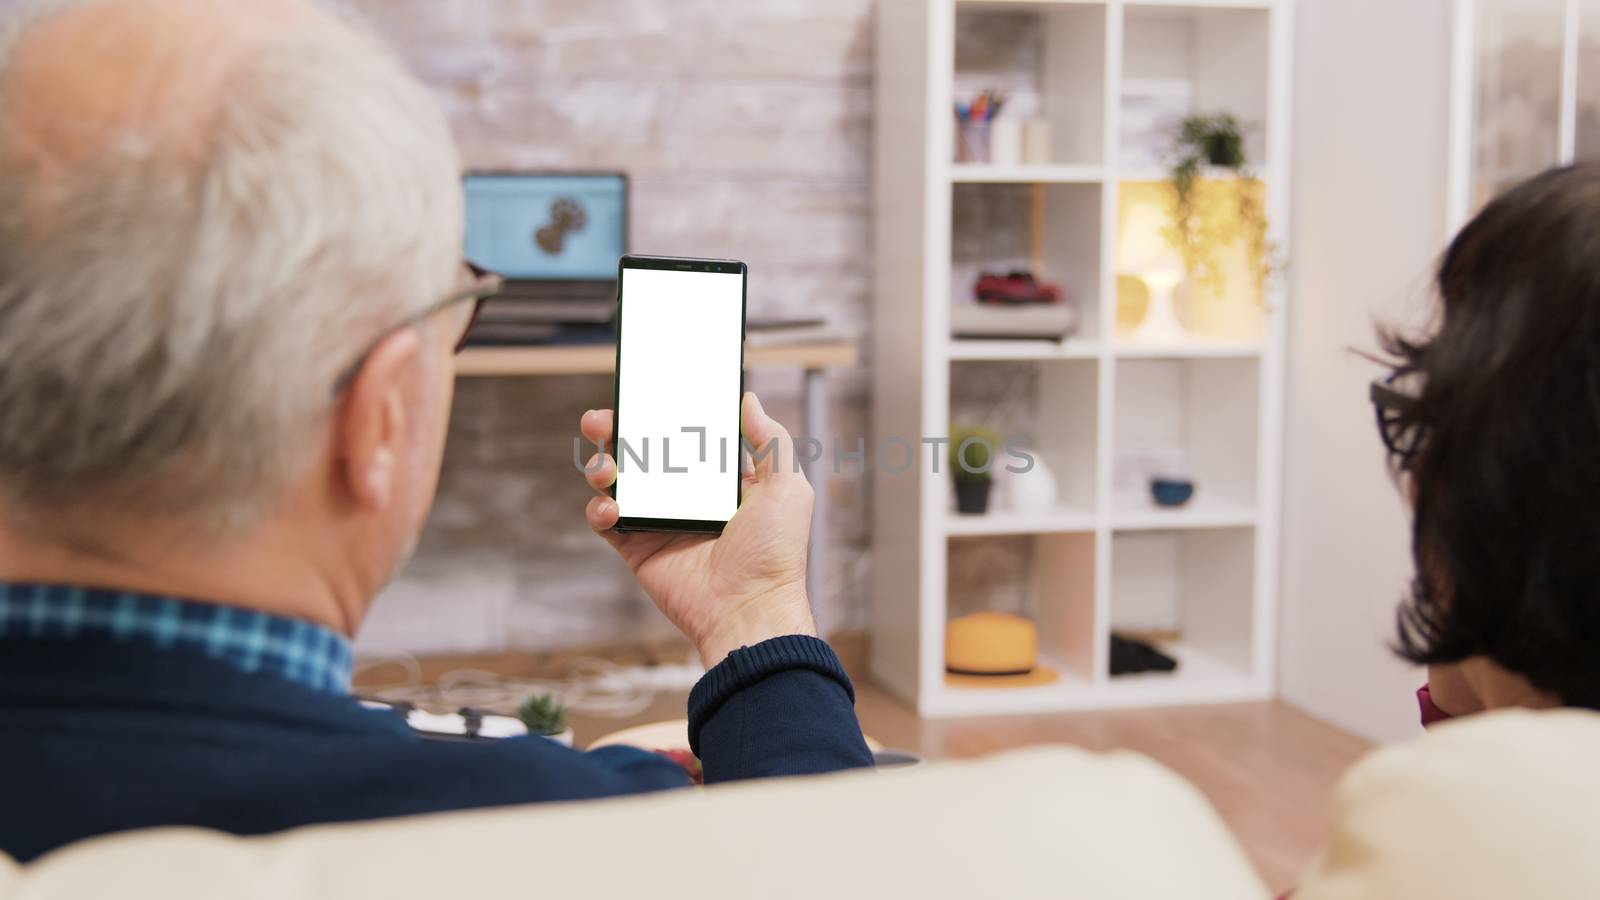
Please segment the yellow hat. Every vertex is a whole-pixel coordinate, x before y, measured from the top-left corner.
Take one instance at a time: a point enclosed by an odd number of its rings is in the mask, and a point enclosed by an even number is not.
[[[1025,618],[1001,612],[981,612],[951,620],[947,626],[945,655],[948,683],[963,686],[1021,686],[1052,683],[1059,677],[1054,671],[1038,664],[1038,634],[1036,626]]]

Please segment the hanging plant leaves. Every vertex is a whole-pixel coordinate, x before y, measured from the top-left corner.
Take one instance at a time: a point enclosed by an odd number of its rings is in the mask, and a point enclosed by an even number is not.
[[[1222,249],[1242,244],[1258,302],[1264,303],[1271,280],[1282,267],[1277,261],[1277,249],[1270,240],[1263,185],[1252,174],[1245,149],[1244,128],[1231,113],[1187,117],[1178,128],[1170,159],[1169,182],[1172,188],[1171,221],[1162,235],[1181,256],[1188,279],[1218,297],[1225,294],[1227,278],[1220,259]],[[1230,171],[1238,181],[1232,184],[1204,177],[1209,168]]]

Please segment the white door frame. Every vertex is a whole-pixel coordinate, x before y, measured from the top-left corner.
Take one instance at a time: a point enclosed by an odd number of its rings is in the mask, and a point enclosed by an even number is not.
[[[1477,24],[1477,0],[1454,0],[1452,27],[1452,66],[1450,91],[1449,142],[1447,166],[1447,226],[1452,235],[1463,226],[1472,213],[1472,152],[1475,127]],[[1576,137],[1579,45],[1581,37],[1580,0],[1565,0],[1558,164],[1568,166],[1576,157]]]

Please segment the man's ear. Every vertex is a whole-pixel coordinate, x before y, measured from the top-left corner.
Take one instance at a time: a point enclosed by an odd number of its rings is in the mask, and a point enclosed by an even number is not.
[[[366,358],[347,389],[336,426],[336,453],[344,488],[357,504],[373,509],[386,509],[392,500],[407,440],[407,386],[414,373],[422,345],[416,328],[404,328],[384,338]]]

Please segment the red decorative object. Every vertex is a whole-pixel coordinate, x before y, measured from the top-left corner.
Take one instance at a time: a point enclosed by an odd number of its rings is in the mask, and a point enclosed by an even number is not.
[[[1003,275],[985,272],[980,275],[974,286],[974,295],[980,302],[1007,305],[1047,304],[1060,302],[1063,296],[1062,288],[1054,284],[1039,281],[1029,272],[1018,271]]]

